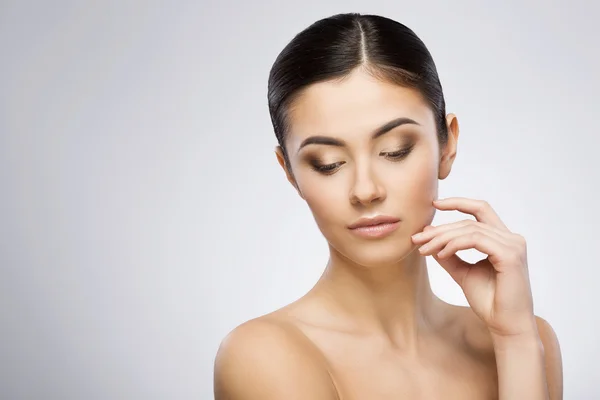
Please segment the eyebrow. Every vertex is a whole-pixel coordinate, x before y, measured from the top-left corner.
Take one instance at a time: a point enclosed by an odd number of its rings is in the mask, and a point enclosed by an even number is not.
[[[402,125],[408,124],[421,125],[411,118],[404,117],[400,117],[386,123],[375,130],[371,136],[371,140],[374,140],[395,128]],[[342,140],[327,136],[318,135],[309,137],[304,140],[299,147],[298,152],[304,147],[308,145],[315,144],[326,145],[340,147],[345,147],[346,143]]]

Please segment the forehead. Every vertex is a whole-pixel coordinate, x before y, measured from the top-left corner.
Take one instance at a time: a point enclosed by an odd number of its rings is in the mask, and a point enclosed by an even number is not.
[[[423,126],[419,130],[435,133],[435,123],[433,114],[419,92],[415,90],[377,79],[361,71],[356,71],[340,81],[320,82],[307,87],[291,106],[289,115],[290,129],[287,143],[291,150],[306,138],[313,135],[329,135],[349,140],[359,140],[369,136],[374,129],[391,120],[401,117],[412,118]]]

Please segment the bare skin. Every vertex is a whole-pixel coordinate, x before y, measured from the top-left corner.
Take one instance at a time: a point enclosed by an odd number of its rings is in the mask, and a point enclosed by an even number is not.
[[[298,348],[312,346],[324,357],[319,361],[315,358],[329,374],[340,399],[467,399],[495,399],[498,393],[494,353],[489,337],[485,337],[485,330],[468,308],[449,305],[434,297],[431,309],[423,313],[429,315],[415,335],[410,344],[406,342],[407,338],[393,338],[376,330],[368,331],[351,320],[343,321],[339,318],[341,312],[331,305],[331,311],[324,311],[320,300],[325,294],[318,294],[321,288],[317,287],[314,291],[295,303],[263,318],[288,330],[290,335],[302,335],[310,340],[303,345],[298,337]]]
[[[448,177],[455,158],[459,131],[456,117],[451,113],[446,118],[449,134],[448,144],[440,149],[433,114],[418,92],[377,80],[359,68],[343,81],[315,83],[301,94],[291,109],[291,128],[286,146],[289,164],[285,160],[282,150],[277,148],[277,158],[289,181],[308,204],[323,235],[329,243],[330,258],[323,274],[311,291],[288,306],[240,325],[223,340],[215,361],[215,395],[217,400],[334,399],[494,399],[501,398],[562,399],[562,370],[558,343],[550,324],[537,316],[530,327],[525,318],[517,325],[484,320],[480,301],[472,293],[466,293],[478,308],[452,306],[433,295],[427,274],[426,259],[412,235],[424,231],[435,232],[440,250],[449,244],[441,242],[442,235],[429,227],[437,210],[431,204],[437,197],[438,181]],[[394,216],[401,221],[393,233],[381,238],[365,238],[348,227],[360,218],[374,215]],[[374,136],[378,128],[399,118],[407,118],[415,122],[397,124],[387,131]],[[506,326],[522,328],[528,335],[506,334]],[[492,231],[504,241],[513,237]],[[311,140],[316,135],[337,140]],[[456,271],[448,269],[456,280]],[[435,258],[445,266],[448,262]],[[527,382],[518,382],[522,375]],[[526,391],[527,384],[535,389]]]

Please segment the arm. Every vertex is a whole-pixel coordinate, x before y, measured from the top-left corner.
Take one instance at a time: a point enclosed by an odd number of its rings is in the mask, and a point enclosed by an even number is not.
[[[222,342],[215,359],[214,382],[215,400],[337,400],[338,396],[328,371],[315,348],[296,333],[277,324],[254,320],[241,325],[232,331]]]
[[[562,400],[563,396],[562,377],[562,364],[559,344],[555,333],[550,325],[543,318],[536,317],[536,328],[532,329],[531,333],[513,337],[505,338],[493,337],[494,348],[496,356],[499,385],[500,400],[524,399],[539,400]]]
[[[527,244],[524,237],[509,230],[489,204],[485,201],[456,197],[434,201],[432,205],[441,210],[456,210],[473,215],[477,221],[468,220],[434,227],[428,226],[420,233],[413,235],[412,240],[421,246],[419,250],[422,255],[432,255],[435,259],[461,287],[470,306],[475,313],[486,325],[492,336],[497,365],[500,400],[562,400],[562,369],[560,361],[560,351],[556,337],[549,325],[533,314],[533,298],[530,285],[527,258]],[[475,249],[489,256],[472,265],[456,255],[459,250]]]

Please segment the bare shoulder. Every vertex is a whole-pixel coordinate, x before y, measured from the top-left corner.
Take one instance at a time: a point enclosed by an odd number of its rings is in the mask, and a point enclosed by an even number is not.
[[[549,391],[551,400],[555,400],[562,399],[563,393],[563,382],[562,359],[560,345],[556,334],[550,323],[542,317],[536,315],[535,318],[539,336],[543,346],[544,352],[545,368]],[[484,323],[475,314],[470,307],[457,306],[457,314],[460,318],[464,331],[464,336],[465,342],[469,348],[481,355],[493,356],[494,350],[493,344],[491,336]]]
[[[547,377],[549,391],[551,400],[558,400],[563,398],[563,377],[562,358],[560,346],[557,336],[553,328],[548,321],[536,315],[536,321],[539,335],[543,345],[544,351],[546,375]]]
[[[297,399],[333,400],[338,398],[336,390],[323,358],[314,345],[299,331],[291,324],[282,319],[267,315],[246,322],[235,328],[223,339],[216,355],[214,369],[214,391],[216,400]]]

